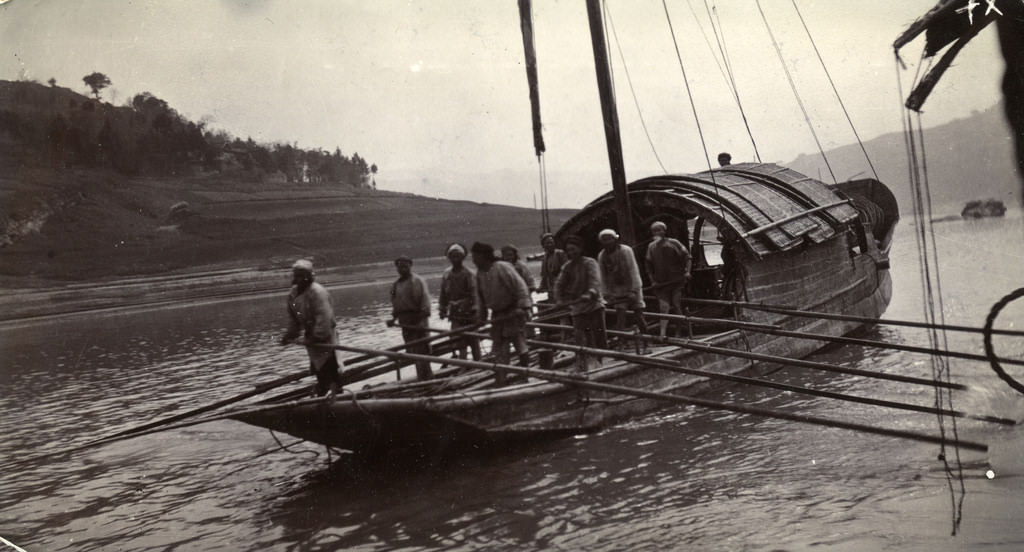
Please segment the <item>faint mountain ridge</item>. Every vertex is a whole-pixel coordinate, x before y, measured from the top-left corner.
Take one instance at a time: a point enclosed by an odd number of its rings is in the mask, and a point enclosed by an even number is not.
[[[1020,204],[1020,176],[1016,165],[1012,131],[1005,120],[1002,102],[980,112],[973,112],[971,116],[924,129],[923,134],[926,167],[934,214],[938,215],[948,212],[958,213],[968,200],[994,198],[1008,204]],[[868,153],[880,180],[888,185],[895,195],[904,214],[912,210],[908,163],[903,133],[889,133],[864,142],[864,148]],[[827,151],[826,155],[832,172],[839,181],[873,176],[860,145],[854,143]],[[832,180],[829,170],[819,154],[799,156],[785,166],[827,182]]]

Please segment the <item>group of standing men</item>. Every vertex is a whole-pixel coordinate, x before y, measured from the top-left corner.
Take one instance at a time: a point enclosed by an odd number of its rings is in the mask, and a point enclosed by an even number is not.
[[[533,307],[532,292],[536,290],[532,276],[524,263],[518,259],[518,250],[513,246],[502,247],[502,259],[496,258],[493,246],[478,242],[473,244],[469,251],[476,273],[464,265],[468,250],[461,244],[455,243],[448,246],[446,256],[450,264],[442,276],[439,303],[440,317],[450,319],[453,330],[463,329],[487,320],[490,311],[492,349],[496,363],[507,364],[510,360],[510,347],[514,348],[521,365],[528,365],[527,324]],[[430,311],[430,298],[424,279],[411,272],[412,261],[404,256],[395,261],[400,276],[391,289],[393,309],[391,325],[396,321],[402,328],[404,341],[416,343],[408,348],[409,353],[426,354],[429,350],[426,344]],[[479,360],[481,356],[478,339],[466,336],[461,354],[465,356],[465,348],[469,348],[474,360]],[[416,361],[418,378],[422,380],[433,377],[428,361]],[[505,383],[504,373],[497,372],[498,383]]]
[[[602,248],[596,260],[584,255],[584,240],[575,234],[565,238],[564,250],[557,247],[554,236],[548,232],[540,237],[544,253],[539,287],[513,246],[503,246],[501,259],[490,244],[475,242],[468,252],[477,271],[465,267],[467,249],[457,242],[448,246],[445,253],[450,265],[442,275],[439,303],[440,317],[450,319],[453,331],[490,320],[495,363],[508,364],[511,358],[509,348],[515,349],[520,365],[529,365],[528,326],[534,306],[532,292],[547,292],[555,306],[566,310],[571,320],[577,346],[606,350],[605,305],[610,304],[617,312],[616,328],[623,331],[628,310],[639,332],[648,331],[643,314],[645,306],[641,274],[632,246],[620,243],[617,232],[607,228],[598,235]],[[292,288],[288,297],[289,327],[281,342],[286,344],[304,334],[310,361],[310,371],[317,376],[317,394],[333,393],[339,385],[339,365],[334,350],[321,345],[337,345],[335,322],[328,292],[315,280],[311,261],[299,260],[293,266]],[[401,327],[408,353],[429,355],[428,334],[431,299],[425,280],[412,271],[413,260],[403,255],[394,261],[398,277],[391,288],[392,316],[387,325]],[[661,222],[651,224],[653,239],[646,250],[645,267],[662,312],[681,313],[682,294],[690,278],[691,262],[689,251],[681,242],[666,236],[667,226]],[[465,336],[460,354],[465,357],[467,347],[475,360],[481,359],[479,340]],[[416,361],[417,378],[424,380],[433,376],[429,361]],[[577,353],[577,370],[586,371],[589,356]],[[541,365],[550,367],[550,352],[541,355]],[[660,321],[660,336],[665,337],[667,321]],[[498,371],[497,384],[505,384],[505,374]]]
[[[642,278],[633,248],[619,242],[619,235],[613,229],[604,229],[598,235],[601,248],[596,260],[583,255],[583,239],[575,234],[566,238],[564,253],[567,259],[556,273],[545,272],[546,281],[554,281],[552,292],[556,304],[570,310],[576,344],[587,348],[608,349],[604,311],[606,302],[616,310],[616,330],[624,331],[627,311],[631,311],[634,323],[640,333],[646,333],[647,327],[644,317],[645,304]],[[680,241],[667,237],[667,226],[658,220],[651,225],[653,238],[648,246],[645,257],[645,268],[652,282],[651,288],[659,302],[660,312],[680,314],[683,292],[691,276],[691,258],[688,250]],[[545,271],[554,269],[555,263],[548,264],[548,258],[555,258],[560,250],[555,249],[552,236],[545,247]],[[578,366],[582,371],[587,369],[588,355],[577,354]],[[662,320],[660,326],[660,337],[666,337],[667,321]]]

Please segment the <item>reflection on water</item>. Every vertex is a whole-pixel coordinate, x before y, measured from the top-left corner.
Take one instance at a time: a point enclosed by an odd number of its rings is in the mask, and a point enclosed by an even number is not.
[[[958,420],[960,438],[992,443],[991,454],[961,453],[968,492],[961,535],[950,538],[951,510],[947,479],[934,446],[833,429],[692,408],[674,408],[591,435],[448,459],[441,463],[409,461],[369,465],[347,458],[328,466],[326,450],[277,434],[292,453],[282,452],[269,432],[227,420],[110,444],[68,457],[57,452],[92,438],[248,390],[250,385],[305,368],[304,350],[275,345],[286,320],[282,296],[138,312],[79,317],[0,327],[3,367],[0,371],[0,463],[49,452],[51,457],[4,471],[0,483],[0,535],[30,550],[196,550],[482,548],[633,550],[640,549],[961,549],[989,544],[1001,550],[1023,546],[1024,430]],[[1020,280],[1019,271],[991,261],[998,236],[1020,234],[1020,216],[996,224],[949,223],[939,227],[944,259],[955,259],[944,280],[944,305],[949,323],[979,326],[991,304]],[[902,429],[937,433],[935,417],[737,385],[715,393],[716,399]],[[342,335],[348,343],[382,348],[400,340],[398,330],[384,328],[388,283],[332,289]],[[999,381],[984,364],[951,360],[952,379],[972,385],[954,398],[960,410],[1024,419],[1024,399]],[[924,405],[935,402],[931,388],[793,368],[772,375],[778,382]],[[825,350],[816,361],[929,378],[933,368],[926,358],[902,352],[844,347]],[[893,264],[897,295],[887,317],[921,319],[913,240],[907,231]],[[883,327],[864,337],[898,343],[926,344],[926,334],[916,329]],[[978,335],[950,333],[950,349],[981,353]],[[999,256],[1024,259],[1024,245],[1001,243]],[[986,266],[988,287],[959,266]],[[1021,327],[1020,309],[1002,321]],[[992,481],[983,475],[990,468],[998,474]]]

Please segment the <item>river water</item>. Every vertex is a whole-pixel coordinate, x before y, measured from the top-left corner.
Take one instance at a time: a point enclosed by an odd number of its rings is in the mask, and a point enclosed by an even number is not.
[[[425,465],[364,465],[337,459],[329,466],[324,448],[301,442],[282,452],[270,432],[233,421],[220,421],[114,443],[67,456],[58,452],[95,437],[248,390],[250,385],[304,368],[305,351],[275,345],[284,323],[283,301],[288,275],[282,274],[282,294],[161,309],[99,313],[0,325],[0,536],[27,550],[421,550],[430,549],[679,550],[1021,550],[1024,542],[1024,429],[958,420],[960,439],[989,443],[989,453],[960,451],[965,496],[959,533],[951,535],[961,479],[948,477],[935,445],[730,413],[678,407],[597,433]],[[1020,210],[1000,219],[935,224],[946,323],[981,327],[991,303],[1024,284],[1024,232]],[[936,417],[739,386],[716,392],[714,398],[937,435]],[[332,288],[341,333],[349,343],[382,347],[400,341],[397,331],[384,328],[388,282]],[[985,363],[952,360],[952,379],[973,386],[953,398],[957,409],[1024,420],[1024,398],[999,380]],[[932,388],[789,368],[772,376],[776,381],[929,406],[935,401]],[[893,257],[895,296],[887,318],[922,320],[921,289],[912,223],[904,220]],[[932,366],[927,356],[842,346],[818,353],[817,361],[930,377]],[[899,343],[928,344],[921,330],[881,326],[866,337]],[[1006,307],[996,327],[1024,327],[1024,298]],[[980,336],[950,333],[950,349],[981,353]],[[1005,356],[1024,357],[1022,341],[1003,338],[996,346]],[[278,435],[285,446],[296,440]]]

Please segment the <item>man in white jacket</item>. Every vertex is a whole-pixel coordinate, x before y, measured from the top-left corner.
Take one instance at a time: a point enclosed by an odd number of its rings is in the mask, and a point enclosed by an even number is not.
[[[303,258],[292,265],[292,287],[287,299],[287,305],[290,321],[287,331],[279,342],[283,345],[296,341],[301,335],[304,339],[300,342],[305,344],[310,361],[310,372],[317,377],[316,392],[319,396],[336,393],[338,387],[340,365],[336,355],[336,350],[313,345],[337,345],[338,341],[335,329],[336,324],[329,292],[320,284],[314,281],[315,277],[312,262]]]

